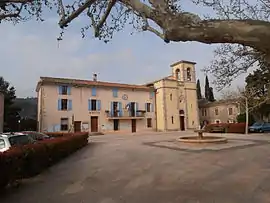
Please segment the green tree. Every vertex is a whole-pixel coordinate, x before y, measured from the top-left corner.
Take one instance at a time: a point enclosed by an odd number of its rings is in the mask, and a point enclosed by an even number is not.
[[[200,84],[200,80],[198,78],[197,83],[197,89],[196,87],[197,91],[197,99],[202,99],[201,88]]]
[[[2,94],[3,92],[4,98],[4,121],[6,124],[6,125],[10,126],[11,123],[9,122],[13,122],[17,119],[14,120],[14,119],[18,113],[19,109],[15,108],[13,105],[14,100],[16,97],[15,93],[16,91],[14,87],[9,85],[11,84],[10,83],[6,81],[5,81],[3,77],[0,77],[0,90]]]
[[[239,114],[237,117],[237,122],[240,123],[245,123],[246,121],[246,115],[244,112],[243,114]],[[249,114],[248,122],[249,120],[248,125],[251,126],[254,122],[255,124],[255,119],[253,115],[251,114]]]
[[[210,95],[210,87],[208,77],[206,74],[205,81],[205,99],[209,101]]]

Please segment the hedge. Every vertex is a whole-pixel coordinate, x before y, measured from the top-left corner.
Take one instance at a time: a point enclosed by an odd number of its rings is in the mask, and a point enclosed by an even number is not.
[[[27,178],[34,176],[42,172],[46,168],[52,165],[70,154],[83,147],[88,144],[88,133],[80,133],[76,134],[71,134],[74,136],[66,136],[60,137],[53,139],[41,141],[37,143],[33,144],[26,145],[21,147],[16,147],[12,148],[6,152],[0,153],[0,189],[4,188],[10,183],[16,180]]]
[[[220,123],[216,124],[209,124],[205,126],[205,131],[208,132],[213,132],[213,129],[216,128],[224,129],[223,133],[245,133],[245,123]]]

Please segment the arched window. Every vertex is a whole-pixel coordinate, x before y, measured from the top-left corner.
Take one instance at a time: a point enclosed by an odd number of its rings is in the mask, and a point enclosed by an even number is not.
[[[187,68],[187,80],[190,81],[191,81],[191,68]]]
[[[180,80],[180,71],[181,70],[177,69],[176,68],[175,73],[176,80]]]

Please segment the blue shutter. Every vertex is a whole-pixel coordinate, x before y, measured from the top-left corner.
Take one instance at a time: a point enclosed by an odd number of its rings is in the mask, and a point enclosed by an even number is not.
[[[91,111],[92,108],[91,103],[91,99],[88,99],[88,111]]]
[[[113,102],[111,102],[111,110],[110,108],[111,117],[113,117]]]
[[[101,109],[101,101],[99,100],[96,101],[97,107],[97,111],[100,111]]]
[[[154,104],[150,104],[150,111],[153,112],[154,112]]]
[[[72,100],[68,100],[68,110],[71,111],[72,109]]]
[[[118,116],[122,116],[122,102],[118,102],[118,107],[119,113],[118,111]]]
[[[58,86],[58,89],[59,95],[62,95],[62,86]]]
[[[96,87],[92,87],[92,96],[96,96],[97,92],[96,91]]]
[[[129,116],[131,116],[131,103],[130,102],[127,104],[128,108]]]
[[[138,116],[138,112],[136,111],[140,108],[138,107],[139,105],[136,101],[135,106],[135,110],[134,108],[135,112],[135,116]]]
[[[113,93],[113,97],[118,97],[118,89],[116,88],[114,88],[112,89]]]
[[[70,95],[71,95],[71,87],[69,85],[67,88],[67,94]]]
[[[58,110],[61,110],[61,99],[58,99]]]

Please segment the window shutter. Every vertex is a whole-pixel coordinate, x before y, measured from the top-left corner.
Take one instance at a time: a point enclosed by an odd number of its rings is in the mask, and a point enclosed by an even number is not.
[[[96,91],[96,87],[92,87],[92,96],[96,96],[97,92]]]
[[[91,106],[91,99],[88,99],[88,111],[91,111],[92,107]]]
[[[154,112],[154,104],[150,104],[150,111],[153,112]]]
[[[54,126],[54,130],[52,131],[57,132],[61,131],[61,126],[62,125],[58,124]]]
[[[71,95],[71,87],[69,85],[67,88],[67,94],[70,95]]]
[[[101,100],[97,100],[96,102],[97,106],[97,111],[100,111],[101,109]]]
[[[120,116],[122,116],[122,102],[118,102],[119,113],[117,114]]]
[[[113,109],[113,102],[111,102],[111,107],[110,111],[112,118],[114,114]]]
[[[145,103],[145,110],[147,113],[147,103]]]
[[[135,110],[134,108],[135,112],[135,115],[138,116],[138,114],[137,110],[139,109],[139,105],[137,101],[135,104]]]
[[[68,100],[68,110],[71,111],[72,109],[72,100]]]
[[[61,110],[61,99],[58,99],[58,110]]]
[[[58,86],[58,91],[59,95],[62,95],[62,86]]]

